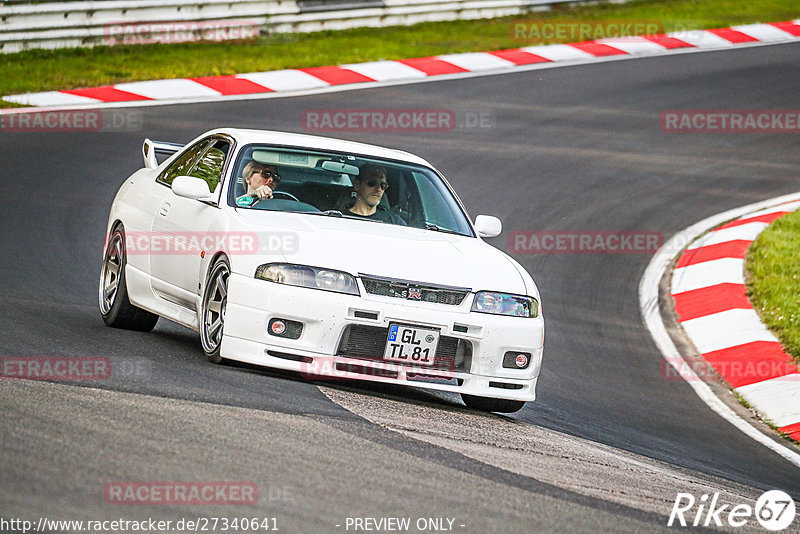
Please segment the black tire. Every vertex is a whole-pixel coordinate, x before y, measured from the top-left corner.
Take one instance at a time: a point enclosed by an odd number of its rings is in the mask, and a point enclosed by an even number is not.
[[[158,320],[159,316],[131,304],[127,292],[125,271],[126,259],[124,227],[117,225],[110,235],[106,247],[100,275],[99,290],[99,305],[102,318],[106,325],[117,328],[148,332],[154,328]]]
[[[467,407],[478,410],[490,412],[511,413],[519,411],[525,405],[525,401],[512,400],[484,397],[465,394],[462,393],[461,396],[463,401]]]
[[[210,362],[215,363],[221,363],[224,359],[220,354],[225,312],[227,301],[228,280],[230,275],[230,268],[227,258],[223,256],[215,261],[210,270],[205,285],[199,320],[201,343],[204,351]]]

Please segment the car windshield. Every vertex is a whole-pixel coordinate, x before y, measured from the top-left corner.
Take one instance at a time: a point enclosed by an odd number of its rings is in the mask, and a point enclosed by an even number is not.
[[[362,156],[257,145],[243,147],[234,172],[233,186],[229,188],[228,203],[240,209],[282,211],[358,219],[472,236],[472,232],[466,216],[453,195],[436,172],[423,166]],[[267,198],[264,194],[265,185],[273,198]]]

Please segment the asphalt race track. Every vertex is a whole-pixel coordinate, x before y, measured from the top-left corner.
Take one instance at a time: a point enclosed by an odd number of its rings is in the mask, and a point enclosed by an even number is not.
[[[0,379],[0,515],[4,518],[95,519],[221,516],[274,517],[281,532],[348,532],[347,517],[451,518],[456,532],[651,532],[665,529],[677,492],[719,494],[721,503],[751,503],[766,489],[781,489],[800,502],[800,470],[738,431],[705,406],[686,383],[663,377],[662,360],[640,318],[637,286],[651,254],[512,254],[535,278],[541,290],[547,326],[545,361],[537,401],[511,417],[469,411],[454,397],[372,385],[304,381],[300,376],[240,366],[214,366],[204,358],[197,334],[162,319],[151,334],[107,329],[98,315],[96,289],[108,208],[121,181],[140,166],[142,138],[184,142],[215,126],[248,127],[302,132],[301,113],[310,108],[446,108],[491,117],[491,126],[445,132],[382,133],[342,132],[329,135],[404,149],[428,159],[449,178],[472,216],[487,212],[503,219],[504,233],[490,242],[508,252],[510,232],[544,230],[656,231],[666,238],[696,221],[731,208],[800,190],[800,147],[796,134],[764,133],[695,134],[662,132],[660,112],[673,109],[800,109],[800,43],[687,54],[287,98],[136,108],[142,119],[142,131],[105,133],[1,133],[0,230],[0,356],[106,356],[121,370],[108,379],[82,386]],[[259,486],[259,503],[251,506],[114,506],[103,501],[104,484],[116,481],[178,481],[251,481]],[[763,531],[754,519],[740,531]]]

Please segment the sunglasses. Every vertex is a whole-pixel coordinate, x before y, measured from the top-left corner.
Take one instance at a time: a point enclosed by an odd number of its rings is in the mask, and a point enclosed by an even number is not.
[[[272,178],[275,183],[280,182],[281,178],[281,177],[277,172],[261,171],[256,171],[252,173],[255,174],[259,174],[265,179],[267,179]]]
[[[382,181],[380,181],[376,179],[371,179],[366,181],[366,185],[371,188],[373,188],[379,185],[381,190],[386,190],[389,186],[388,182]]]

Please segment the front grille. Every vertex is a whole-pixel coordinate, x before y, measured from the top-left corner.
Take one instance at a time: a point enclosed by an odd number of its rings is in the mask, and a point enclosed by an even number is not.
[[[470,293],[469,289],[443,287],[426,284],[420,284],[413,282],[369,277],[361,275],[367,293],[395,298],[399,298],[413,301],[428,302],[456,306],[461,304],[466,296]]]
[[[388,335],[388,328],[368,325],[348,325],[343,332],[337,353],[338,356],[383,361],[383,356]],[[417,366],[432,369],[454,371],[468,371],[470,366],[472,354],[472,345],[469,341],[453,337],[440,335],[433,366]]]

